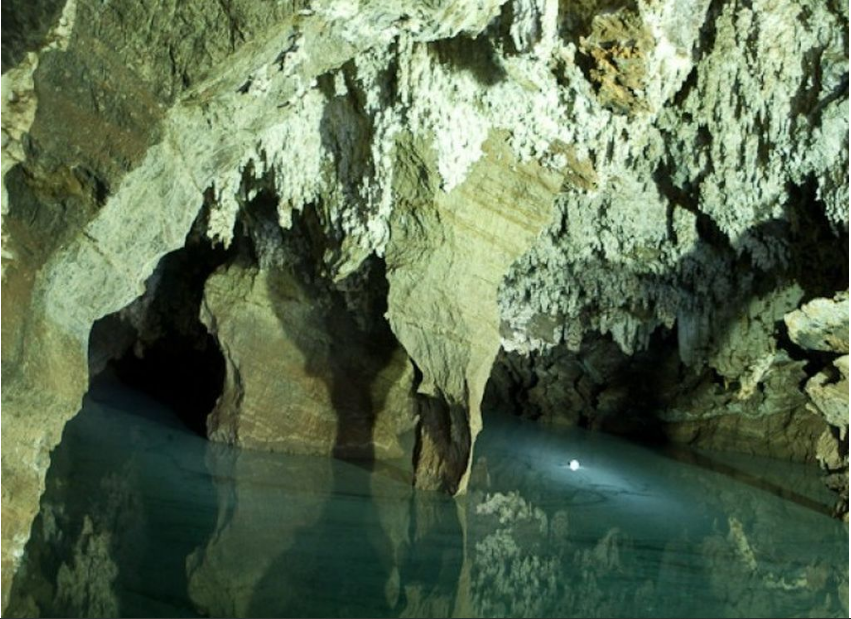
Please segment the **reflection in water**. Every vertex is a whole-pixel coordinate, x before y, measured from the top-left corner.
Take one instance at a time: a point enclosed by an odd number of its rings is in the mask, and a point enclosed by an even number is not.
[[[576,429],[557,431],[513,420],[488,419],[479,442],[469,495],[458,499],[411,490],[408,463],[380,462],[367,466],[345,461],[255,452],[210,444],[175,424],[161,406],[103,380],[87,399],[84,410],[68,427],[49,474],[47,493],[10,600],[9,615],[242,616],[845,616],[848,611],[848,535],[846,526],[821,514],[819,506],[830,503],[814,471],[786,463],[709,454],[677,459],[603,435]]]

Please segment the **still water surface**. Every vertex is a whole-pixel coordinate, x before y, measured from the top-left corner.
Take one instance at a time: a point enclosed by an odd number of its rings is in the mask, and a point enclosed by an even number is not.
[[[823,513],[832,500],[812,468],[750,457],[656,451],[581,429],[554,430],[518,420],[487,417],[478,443],[469,494],[459,499],[411,490],[408,462],[381,462],[373,465],[234,449],[209,443],[185,429],[167,408],[106,378],[95,383],[82,411],[68,426],[48,475],[48,491],[9,604],[10,615],[235,616],[436,616],[569,617],[848,616],[848,528]]]

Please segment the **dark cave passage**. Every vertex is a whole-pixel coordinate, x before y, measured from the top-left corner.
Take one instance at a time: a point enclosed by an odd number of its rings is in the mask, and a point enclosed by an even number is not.
[[[149,394],[158,400],[171,406],[188,428],[201,435],[205,435],[206,417],[213,408],[220,394],[224,376],[224,363],[213,338],[208,336],[198,348],[196,343],[182,338],[155,342],[153,346],[146,349],[143,357],[139,358],[131,350],[113,364],[119,378],[129,385]]]
[[[541,422],[550,426],[575,426],[628,436],[644,444],[659,445],[667,442],[659,420],[652,413],[661,409],[674,397],[675,390],[685,389],[697,382],[699,376],[687,376],[678,356],[676,331],[661,328],[651,335],[648,348],[627,356],[610,335],[590,334],[585,338],[579,350],[573,351],[562,345],[526,356],[501,349],[494,363],[483,401],[483,411],[494,413],[506,413]]]
[[[214,270],[229,259],[233,252],[212,246],[197,229],[196,225],[183,248],[164,256],[146,284],[146,293],[129,306],[96,322],[90,336],[89,366],[92,380],[106,367],[110,367],[121,381],[169,406],[189,429],[202,436],[206,436],[206,420],[221,393],[225,376],[225,363],[215,338],[210,335],[199,319],[205,281]]]

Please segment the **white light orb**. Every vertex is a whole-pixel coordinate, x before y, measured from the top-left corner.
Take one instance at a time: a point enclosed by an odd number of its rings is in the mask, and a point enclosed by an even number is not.
[[[572,471],[576,471],[580,468],[580,464],[578,460],[574,459],[570,461],[569,466],[570,470]]]

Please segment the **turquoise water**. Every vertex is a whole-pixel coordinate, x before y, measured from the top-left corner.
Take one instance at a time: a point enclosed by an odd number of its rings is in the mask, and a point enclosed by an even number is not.
[[[96,383],[54,454],[45,497],[10,603],[8,615],[237,616],[624,616],[846,616],[848,612],[848,529],[823,513],[832,500],[811,468],[747,457],[655,451],[582,429],[548,430],[530,422],[486,417],[467,496],[457,499],[411,490],[408,462],[365,464],[233,449],[209,443],[186,430],[166,408],[107,379]]]

